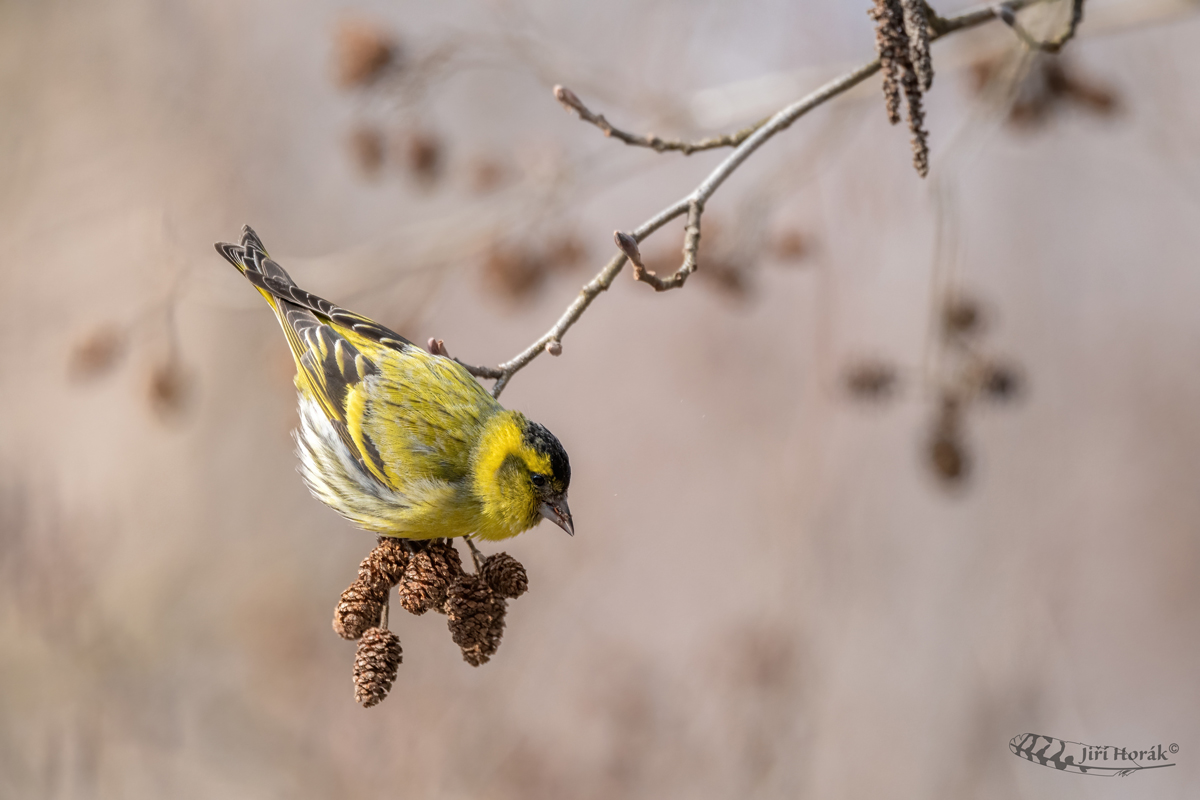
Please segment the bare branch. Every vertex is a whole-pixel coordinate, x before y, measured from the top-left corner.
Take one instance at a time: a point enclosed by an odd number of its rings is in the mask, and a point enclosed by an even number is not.
[[[922,0],[926,21],[935,38],[949,32],[948,21],[937,13],[928,2]]]
[[[633,265],[635,279],[642,280],[639,276],[647,271],[642,260],[639,247],[636,240],[630,235],[620,231],[614,231],[614,240],[618,247],[626,256]]]
[[[656,273],[647,269],[642,262],[635,237],[617,230],[614,234],[615,242],[633,265],[633,276],[635,280],[649,284],[658,292],[681,288],[688,277],[697,267],[697,254],[700,237],[700,219],[702,212],[702,203],[691,199],[688,203],[688,212],[683,251],[683,262],[680,268],[667,279],[660,278]]]
[[[1000,18],[999,4],[979,7],[951,17],[939,17],[930,8],[929,23],[937,35],[932,38],[937,39],[960,30],[977,26],[991,20]],[[1009,0],[1004,6],[1015,12],[1027,7],[1051,1],[1049,0]]]
[[[683,251],[683,262],[676,274],[679,280],[679,285],[682,286],[687,277],[697,268],[697,259],[701,233],[700,222],[703,206],[702,201],[692,201],[689,205],[688,216],[686,224]]]
[[[669,222],[688,213],[688,226],[685,235],[684,261],[679,270],[664,283],[678,280],[680,286],[696,267],[696,251],[700,236],[699,220],[705,203],[734,171],[764,143],[810,111],[859,84],[880,70],[880,61],[875,59],[844,75],[827,83],[807,96],[786,107],[749,133],[725,159],[688,195],[663,209],[636,229],[624,235],[632,238],[636,245]],[[497,377],[491,393],[497,398],[516,372],[524,368],[542,353],[551,351],[551,342],[561,347],[562,337],[578,320],[600,293],[607,290],[630,257],[623,251],[616,254],[581,290],[579,294],[549,330],[519,354],[495,368],[466,367],[481,377]],[[996,19],[1002,13],[998,6],[986,6],[946,18],[939,17],[931,8],[927,10],[927,20],[934,33],[934,39]],[[556,87],[555,95],[561,103],[583,116],[591,113],[573,93],[563,87]],[[1012,12],[1047,0],[1012,0],[1003,7]],[[643,276],[651,274],[642,266]]]
[[[504,378],[506,374],[503,369],[481,366],[470,365],[457,358],[451,358],[457,363],[464,367],[469,373],[478,378],[497,380]]]
[[[578,319],[595,298],[603,291],[607,290],[628,259],[622,254],[613,257],[599,273],[583,287],[580,293],[549,331],[512,359],[501,364],[497,370],[500,374],[492,391],[493,397],[498,397],[513,375],[531,362],[553,342],[560,342],[562,336]]]
[[[1011,28],[1026,46],[1032,49],[1050,53],[1057,53],[1074,36],[1083,16],[1083,6],[1084,0],[1071,0],[1072,4],[1071,15],[1066,30],[1052,40],[1040,41],[1034,38],[1019,22],[1016,15],[1016,8],[1013,3],[1003,3],[996,7],[996,16]]]
[[[464,368],[475,377],[489,379],[500,379],[504,374],[502,370],[490,367],[470,365],[450,355],[442,339],[430,338],[427,343],[427,350],[434,355],[440,355],[451,359]]]
[[[687,155],[701,151],[726,147],[736,147],[755,131],[767,122],[768,117],[733,133],[716,136],[693,142],[686,142],[679,140],[665,140],[653,134],[642,136],[626,132],[611,125],[604,116],[593,112],[569,89],[558,84],[553,89],[555,98],[567,109],[575,112],[584,121],[596,126],[608,137],[617,139],[628,145],[648,148],[660,153],[667,151],[677,151]]]

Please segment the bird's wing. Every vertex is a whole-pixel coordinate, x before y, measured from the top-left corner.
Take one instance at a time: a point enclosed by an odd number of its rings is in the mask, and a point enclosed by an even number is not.
[[[298,287],[276,262],[266,258],[263,271],[255,273],[246,272],[246,276],[257,288],[293,306],[307,311],[324,322],[373,342],[401,351],[414,345],[410,341],[386,327],[366,317],[338,306]]]
[[[390,486],[378,449],[363,429],[366,400],[365,380],[379,371],[377,364],[363,350],[392,350],[402,353],[416,346],[388,328],[299,288],[284,269],[268,256],[256,234],[247,225],[240,245],[218,244],[217,248],[264,296],[275,311],[291,347],[298,368],[297,385],[316,400],[343,441],[368,473],[385,485]]]

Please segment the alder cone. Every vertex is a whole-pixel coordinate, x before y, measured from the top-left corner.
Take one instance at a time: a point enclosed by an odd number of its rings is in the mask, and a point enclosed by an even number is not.
[[[337,32],[334,44],[336,79],[339,86],[345,89],[359,88],[369,85],[381,77],[388,67],[396,62],[399,49],[394,39],[379,28],[361,21],[345,21]]]
[[[411,557],[400,582],[398,591],[401,607],[415,615],[420,615],[433,608],[440,609],[446,601],[448,589],[453,581],[463,574],[461,559],[456,549],[449,542],[435,541]]]
[[[400,582],[410,561],[411,555],[398,538],[380,536],[376,546],[360,565],[359,572],[359,580],[365,580],[385,593]]]
[[[935,475],[946,484],[958,484],[966,478],[970,468],[970,462],[968,453],[960,438],[955,434],[944,431],[938,431],[928,444],[927,457]]]
[[[528,590],[528,579],[526,571],[522,564],[510,555],[504,552],[500,552],[487,557],[483,562],[480,573],[484,583],[494,592],[501,597],[511,599],[519,597]]]
[[[504,630],[505,600],[490,589],[479,576],[463,574],[450,586],[446,603],[448,626],[454,642],[460,646],[463,659],[473,666],[479,666],[488,661],[498,648]]]
[[[402,659],[402,651],[399,639],[394,633],[384,628],[372,627],[364,633],[358,647],[353,671],[356,700],[365,707],[376,705],[384,699],[392,686]]]
[[[446,581],[448,587],[458,576],[464,574],[460,555],[457,550],[449,540],[436,540],[429,545],[425,551],[430,556],[433,567]]]
[[[386,598],[386,588],[383,593],[357,580],[343,592],[335,610],[332,626],[335,632],[344,639],[351,640],[359,639],[367,629],[378,624]]]

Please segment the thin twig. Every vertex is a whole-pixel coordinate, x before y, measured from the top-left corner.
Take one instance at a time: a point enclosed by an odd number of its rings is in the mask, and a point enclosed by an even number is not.
[[[468,364],[457,358],[451,358],[457,363],[464,367],[470,374],[478,378],[490,379],[494,380],[502,378],[505,374],[502,369]]]
[[[697,268],[697,254],[700,237],[700,220],[702,212],[702,203],[693,199],[688,205],[688,218],[686,223],[682,266],[672,275],[666,279],[659,278],[656,273],[647,269],[642,261],[635,236],[618,231],[614,232],[614,238],[618,246],[633,265],[633,276],[635,280],[649,284],[658,292],[682,288],[687,278]]]
[[[976,8],[951,17],[938,17],[940,28],[931,22],[931,27],[935,28],[937,34],[934,38],[936,39],[963,29],[974,27],[999,17],[998,5],[989,5]],[[1014,12],[1030,6],[1041,4],[1052,0],[1009,0],[1005,5]]]
[[[1066,29],[1058,36],[1053,39],[1045,41],[1039,41],[1028,32],[1019,22],[1016,15],[1016,9],[1013,3],[1003,3],[996,7],[996,16],[1010,27],[1028,48],[1049,53],[1058,53],[1065,44],[1073,38],[1083,17],[1083,8],[1084,0],[1071,0],[1072,4],[1071,15]]]
[[[484,556],[470,537],[463,537],[470,550],[477,574],[482,572],[482,567]]]
[[[685,142],[681,140],[665,140],[653,134],[643,136],[630,133],[612,126],[603,115],[592,112],[578,97],[572,90],[557,84],[553,90],[555,98],[566,108],[577,113],[582,120],[598,127],[606,137],[614,138],[628,145],[648,148],[660,153],[667,151],[677,151],[687,155],[701,151],[726,147],[736,147],[770,119],[766,118],[733,133],[720,135],[693,142]]]
[[[940,16],[932,7],[929,3],[922,0],[927,23],[935,38],[949,32],[948,21]]]
[[[449,358],[465,368],[472,375],[477,378],[496,379],[502,377],[503,373],[500,369],[483,366],[476,366],[468,364],[450,355],[446,348],[443,340],[430,337],[427,343],[427,350],[434,355],[440,355]]]
[[[756,128],[688,195],[665,208],[627,235],[640,242],[677,217],[689,214],[689,237],[693,226],[696,244],[699,236],[699,217],[705,203],[734,171],[765,142],[788,127],[806,113],[854,87],[880,70],[880,61],[875,59],[844,75],[827,83],[812,93],[779,111],[766,122]],[[553,343],[561,345],[562,337],[578,320],[600,293],[606,291],[629,259],[625,252],[618,252],[581,290],[579,294],[549,330],[516,356],[494,368],[467,367],[483,377],[498,376],[492,390],[493,397],[498,397],[514,375],[534,360]],[[989,5],[946,18],[940,17],[930,9],[928,16],[935,40],[953,32],[980,25],[1000,16],[999,6]],[[1012,0],[1004,6],[1012,12],[1047,0]],[[676,275],[695,269],[694,244],[690,265],[685,243],[685,261]]]

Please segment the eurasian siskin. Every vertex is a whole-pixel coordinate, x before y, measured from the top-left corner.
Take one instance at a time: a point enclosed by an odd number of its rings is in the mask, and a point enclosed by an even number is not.
[[[573,522],[566,498],[571,474],[567,455],[557,438],[542,426],[504,408],[455,360],[428,352],[381,325],[300,289],[285,271],[268,256],[258,236],[245,226],[240,244],[218,243],[216,249],[256,287],[273,309],[285,333],[297,366],[300,424],[296,434],[302,474],[313,495],[362,528],[390,536],[419,539],[466,536],[488,539],[506,539],[536,525],[544,516],[573,535]]]

